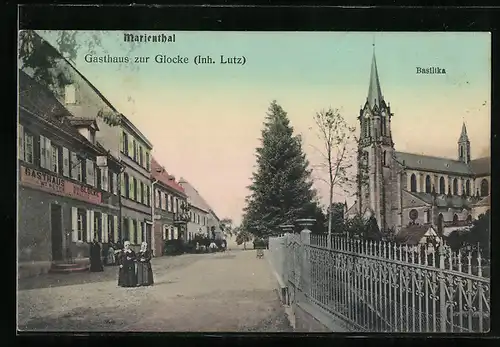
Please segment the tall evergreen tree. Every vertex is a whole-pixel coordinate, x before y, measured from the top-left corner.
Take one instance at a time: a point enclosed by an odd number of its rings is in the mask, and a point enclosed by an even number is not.
[[[308,162],[302,149],[302,144],[300,136],[294,135],[287,114],[277,102],[273,101],[268,110],[262,133],[261,146],[256,149],[257,169],[253,174],[252,183],[249,187],[251,194],[247,198],[247,204],[243,221],[243,228],[260,237],[280,232],[279,225],[292,223],[298,218],[308,218],[315,217],[318,208],[315,197],[316,193],[312,188],[311,172]]]

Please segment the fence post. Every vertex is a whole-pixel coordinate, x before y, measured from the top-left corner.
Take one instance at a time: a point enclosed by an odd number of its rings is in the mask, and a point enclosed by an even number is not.
[[[446,286],[444,270],[445,270],[445,263],[446,251],[444,243],[441,243],[438,249],[439,259],[439,271],[438,275],[439,285],[439,294],[440,316],[440,332],[446,332],[447,309],[446,296]]]
[[[307,228],[314,225],[315,219],[299,219],[296,221],[303,229],[300,234],[301,244],[301,253],[302,257],[301,266],[301,276],[302,290],[305,295],[310,296],[311,282],[311,275],[310,252],[310,237],[311,231]]]

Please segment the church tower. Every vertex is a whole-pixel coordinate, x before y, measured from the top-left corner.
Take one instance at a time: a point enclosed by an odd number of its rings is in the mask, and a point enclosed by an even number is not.
[[[358,154],[358,211],[363,215],[369,214],[375,217],[380,229],[384,230],[395,225],[391,204],[394,187],[398,185],[394,168],[394,145],[391,132],[391,119],[393,115],[390,110],[390,106],[384,99],[381,88],[378,73],[375,53],[374,49],[373,54],[367,99],[359,114],[360,132]]]
[[[464,122],[462,126],[461,134],[458,141],[458,160],[467,164],[470,162],[470,142],[467,133],[465,122]]]

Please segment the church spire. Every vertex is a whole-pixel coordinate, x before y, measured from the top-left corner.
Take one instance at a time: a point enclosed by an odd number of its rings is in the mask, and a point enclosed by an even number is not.
[[[466,126],[464,121],[463,123],[460,137],[458,141],[459,143],[461,142],[465,142],[469,141],[467,133],[467,131]]]
[[[383,97],[380,85],[377,68],[375,52],[375,46],[373,43],[373,53],[370,78],[367,100],[371,109],[373,109],[376,104],[379,108],[382,100],[383,102]]]

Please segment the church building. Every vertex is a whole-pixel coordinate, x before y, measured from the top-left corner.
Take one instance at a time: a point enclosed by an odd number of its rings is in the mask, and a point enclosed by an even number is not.
[[[464,122],[458,138],[456,159],[409,153],[396,151],[392,137],[391,120],[394,115],[391,111],[390,104],[384,98],[380,84],[375,54],[373,54],[367,101],[359,112],[360,132],[358,154],[358,169],[357,200],[346,212],[347,219],[357,215],[375,217],[380,229],[384,231],[391,231],[396,233],[410,225],[431,225],[441,234],[446,234],[454,229],[468,225],[482,213],[489,209],[490,195],[491,164],[490,157],[471,159],[471,145]]]

